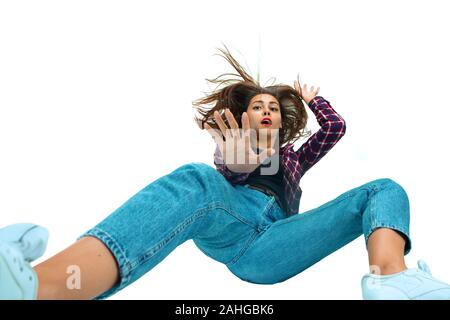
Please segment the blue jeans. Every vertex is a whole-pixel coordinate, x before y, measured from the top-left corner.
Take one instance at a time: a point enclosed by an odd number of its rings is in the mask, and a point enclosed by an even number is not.
[[[351,190],[315,209],[287,218],[273,197],[243,185],[232,185],[217,171],[207,164],[194,162],[182,166],[151,183],[132,197],[99,224],[79,237],[92,236],[101,240],[114,255],[120,270],[120,280],[117,285],[96,298],[103,299],[122,289],[138,279],[154,267],[178,246],[191,238],[198,248],[209,257],[226,265],[231,272],[244,281],[259,284],[274,284],[291,278],[363,234],[366,241],[373,230],[382,226],[397,230],[406,240],[405,255],[412,249],[409,234],[409,201],[406,193],[400,185],[389,179],[381,179],[373,181]]]

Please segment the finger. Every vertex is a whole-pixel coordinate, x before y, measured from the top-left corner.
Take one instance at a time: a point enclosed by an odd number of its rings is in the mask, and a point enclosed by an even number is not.
[[[238,129],[239,127],[237,122],[234,117],[233,113],[228,109],[225,110],[225,115],[229,123],[231,128],[234,129]]]
[[[317,95],[319,92],[320,88],[319,86],[316,90],[315,94]]]
[[[244,132],[248,130],[249,129],[250,129],[249,119],[248,116],[247,112],[243,112],[241,119],[242,119],[242,127],[244,131]]]
[[[246,144],[249,146],[252,145],[248,142],[252,142],[253,139],[250,139],[253,132],[253,131],[250,127],[249,120],[247,112],[243,112],[242,117],[242,130],[243,128],[242,136],[244,139]]]
[[[244,144],[245,156],[245,163],[247,163],[249,159],[248,156],[249,158],[248,150],[251,150],[252,148],[252,140],[250,135],[251,131],[252,130],[244,130],[243,135]]]
[[[214,117],[219,128],[224,136],[226,137],[228,133],[228,128],[222,118],[218,111],[215,111],[214,113]]]
[[[257,140],[257,134],[256,130],[252,129],[250,129],[248,135],[250,138],[250,145],[248,145],[252,147],[252,149],[256,149],[257,147],[258,138]]]
[[[235,137],[239,137],[239,126],[232,113],[229,109],[226,109],[225,111],[225,115],[231,128],[233,136]]]

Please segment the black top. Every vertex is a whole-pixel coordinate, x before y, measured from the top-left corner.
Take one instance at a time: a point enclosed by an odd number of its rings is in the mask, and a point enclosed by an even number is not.
[[[283,210],[287,209],[286,208],[286,202],[284,194],[283,185],[283,172],[281,164],[281,157],[279,153],[276,153],[265,161],[252,172],[251,172],[246,181],[247,184],[266,189],[270,189],[272,191],[277,195],[279,199],[278,203]],[[275,162],[274,168],[270,168],[272,161],[274,157],[278,157],[278,169]],[[261,174],[261,168],[267,168],[263,170],[263,174]],[[259,148],[257,151],[259,155]]]

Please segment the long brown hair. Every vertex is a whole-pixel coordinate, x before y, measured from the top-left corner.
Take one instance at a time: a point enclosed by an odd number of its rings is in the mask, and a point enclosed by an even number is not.
[[[301,97],[297,91],[289,85],[279,84],[262,87],[259,82],[252,78],[244,69],[233,57],[226,46],[224,44],[225,49],[217,48],[222,54],[221,56],[227,60],[239,74],[229,73],[223,74],[214,79],[205,79],[210,82],[218,84],[215,90],[204,97],[196,100],[192,103],[194,108],[198,111],[201,116],[199,119],[196,115],[194,119],[203,130],[205,121],[213,129],[220,129],[215,121],[213,114],[217,110],[229,128],[229,124],[224,114],[225,109],[229,108],[236,120],[240,128],[242,128],[241,116],[247,110],[250,100],[256,95],[265,93],[271,95],[277,99],[280,104],[281,115],[282,119],[282,128],[279,129],[280,147],[286,143],[293,143],[300,138],[308,136],[312,133],[306,129],[307,119],[307,113]],[[229,78],[219,79],[227,76],[236,76],[238,79]],[[211,108],[201,106],[209,104],[216,104]]]

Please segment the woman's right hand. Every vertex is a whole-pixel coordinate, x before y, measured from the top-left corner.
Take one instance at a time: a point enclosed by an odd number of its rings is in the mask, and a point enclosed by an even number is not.
[[[206,123],[204,125],[204,129],[206,129],[214,139],[218,146],[225,164],[231,171],[241,173],[248,173],[254,171],[267,158],[271,156],[275,153],[275,149],[264,149],[260,154],[256,154],[250,146],[254,144],[255,139],[251,139],[251,134],[255,134],[250,127],[248,116],[245,111],[242,115],[242,129],[240,129],[237,122],[229,109],[225,109],[225,115],[231,128],[228,128],[217,110],[214,113],[214,117],[220,131],[212,128]],[[223,137],[225,137],[225,141],[223,141]]]

